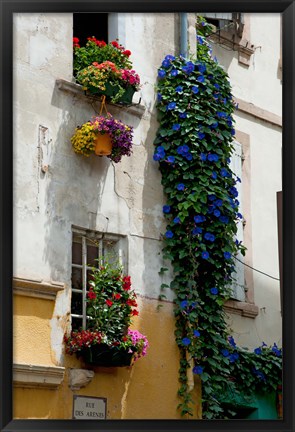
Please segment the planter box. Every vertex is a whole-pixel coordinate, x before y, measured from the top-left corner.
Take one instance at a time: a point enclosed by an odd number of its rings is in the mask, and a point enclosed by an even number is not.
[[[124,349],[114,346],[109,346],[105,344],[98,344],[90,347],[81,351],[78,355],[84,359],[85,363],[96,366],[111,367],[119,367],[130,366],[133,358],[134,352],[129,352],[129,347],[128,349]]]
[[[118,91],[118,86],[113,86],[108,83],[105,84],[106,90],[104,91],[97,90],[96,88],[89,88],[88,91],[92,94],[101,95],[105,95],[107,99],[110,99],[116,95]],[[123,95],[116,102],[117,104],[126,105],[131,105],[132,103],[132,99],[135,92],[135,89],[131,86],[127,86],[125,91]]]

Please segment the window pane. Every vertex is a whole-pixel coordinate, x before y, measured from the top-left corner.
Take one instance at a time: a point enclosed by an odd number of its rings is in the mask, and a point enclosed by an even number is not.
[[[77,289],[82,290],[82,269],[72,268],[72,288],[73,288]]]
[[[82,318],[80,318],[72,317],[72,331],[77,330],[81,330],[82,328]]]
[[[96,246],[91,245],[87,245],[87,262],[88,266],[97,267],[98,267],[98,260],[97,262],[98,256],[98,247]]]
[[[83,302],[82,293],[80,294],[81,293],[72,292],[71,306],[71,310],[72,314],[81,315],[83,314],[83,309],[82,304]]]
[[[93,280],[92,274],[92,270],[87,270],[87,292],[89,289],[89,281]]]
[[[77,242],[76,243],[76,239],[74,243],[73,241],[72,250],[72,262],[73,264],[77,264],[81,265],[82,263],[82,244]]]

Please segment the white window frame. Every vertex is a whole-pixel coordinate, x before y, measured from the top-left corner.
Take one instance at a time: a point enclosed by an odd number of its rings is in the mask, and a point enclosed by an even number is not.
[[[115,242],[117,247],[117,254],[119,263],[123,266],[125,272],[127,272],[127,255],[126,238],[122,236],[109,233],[104,233],[72,227],[72,245],[73,245],[75,237],[81,237],[82,243],[82,264],[75,264],[71,261],[71,269],[82,269],[82,290],[80,290],[71,286],[71,292],[74,293],[82,294],[82,315],[78,314],[72,313],[72,304],[71,307],[71,318],[77,318],[82,320],[82,328],[86,330],[87,317],[86,313],[87,305],[86,301],[88,292],[87,287],[87,271],[92,270],[93,267],[89,266],[87,262],[87,243],[89,240],[98,241],[98,260],[101,256],[100,264],[103,264],[103,258],[105,254],[105,242],[110,241]]]

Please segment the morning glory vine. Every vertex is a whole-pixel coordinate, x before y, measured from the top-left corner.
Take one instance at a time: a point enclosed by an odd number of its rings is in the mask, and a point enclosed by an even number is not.
[[[264,343],[252,353],[238,347],[229,332],[223,307],[231,292],[231,284],[235,277],[235,257],[238,252],[245,254],[245,248],[237,238],[237,222],[243,217],[239,211],[237,183],[241,181],[230,168],[230,161],[233,151],[233,141],[235,133],[233,114],[235,109],[229,79],[225,71],[211,55],[211,48],[205,37],[210,27],[203,19],[199,19],[197,60],[167,55],[158,71],[157,105],[160,125],[154,142],[155,148],[153,159],[158,162],[162,177],[162,183],[167,201],[163,208],[167,229],[164,235],[164,258],[172,261],[174,276],[171,286],[176,295],[174,312],[176,320],[175,338],[180,351],[179,386],[178,394],[180,398],[179,408],[183,416],[191,416],[193,400],[188,381],[188,370],[202,378],[202,403],[203,419],[226,418],[233,414],[224,408],[220,397],[230,385],[238,392],[250,397],[256,390],[265,391],[274,390],[281,381],[281,351],[277,346],[267,347]]]

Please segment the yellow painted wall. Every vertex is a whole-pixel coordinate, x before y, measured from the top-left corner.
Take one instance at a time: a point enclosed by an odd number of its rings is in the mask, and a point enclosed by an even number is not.
[[[174,338],[174,327],[173,304],[165,302],[158,312],[158,301],[142,298],[138,298],[140,314],[134,321],[133,326],[148,337],[150,346],[146,357],[139,359],[132,367],[114,368],[88,367],[96,372],[93,380],[84,388],[74,392],[69,388],[67,368],[86,368],[85,364],[74,356],[65,355],[63,366],[66,367],[65,379],[57,390],[14,388],[14,418],[72,419],[73,394],[101,397],[107,398],[107,419],[181,419],[177,407],[179,401],[177,397],[178,383],[179,354]],[[15,320],[16,324],[14,330],[16,353],[16,358],[20,361],[34,364],[53,357],[49,355],[48,346],[50,340],[49,321],[52,315],[54,302],[46,300],[30,299],[23,296],[16,300],[14,311],[18,314]],[[195,402],[194,418],[201,418],[200,395],[200,383],[197,378],[192,392]],[[41,343],[33,345],[32,342],[35,337],[39,340],[46,337]],[[22,338],[30,343],[30,352],[27,345]],[[34,325],[33,336],[29,336]],[[32,316],[36,311],[35,321]]]

